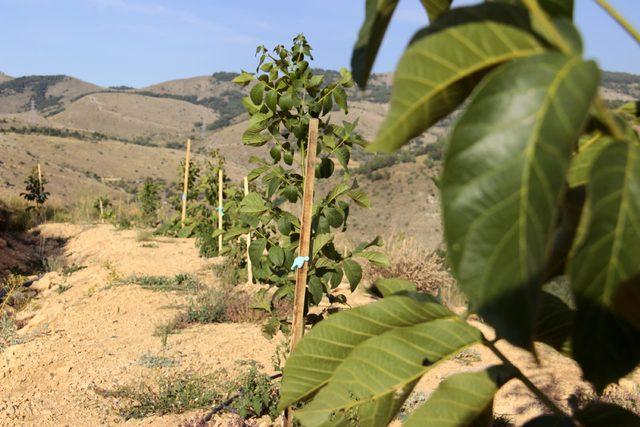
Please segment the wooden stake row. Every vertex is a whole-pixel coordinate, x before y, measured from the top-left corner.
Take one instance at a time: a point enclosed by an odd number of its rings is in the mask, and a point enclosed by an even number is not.
[[[182,200],[181,227],[185,227],[187,198],[189,181],[190,154],[191,148],[191,139],[187,140],[186,150],[184,176]],[[224,181],[223,170],[219,168],[218,175],[218,204],[217,209],[218,227],[219,231],[223,229],[223,201],[224,194],[223,189]],[[251,233],[246,233],[246,246],[247,272],[248,284],[253,282],[251,261],[249,257],[249,247],[251,243]],[[244,191],[245,197],[249,192],[248,177],[244,176]],[[218,235],[218,251],[221,252],[223,247],[223,239],[222,235]],[[40,166],[38,163],[38,169],[40,172]],[[102,203],[100,200],[101,208],[102,213]]]

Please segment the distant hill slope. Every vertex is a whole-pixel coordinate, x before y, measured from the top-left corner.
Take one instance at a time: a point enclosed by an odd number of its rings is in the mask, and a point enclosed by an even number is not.
[[[13,79],[14,78],[2,72],[0,72],[0,83],[4,83],[5,82]]]
[[[92,142],[71,138],[65,138],[40,135],[24,135],[4,133],[0,136],[0,196],[12,195],[17,197],[24,188],[24,181],[31,168],[40,162],[49,183],[46,188],[51,192],[53,200],[60,202],[71,202],[82,196],[87,196],[93,199],[102,193],[123,198],[126,194],[124,190],[135,191],[137,184],[147,175],[171,183],[177,178],[177,168],[184,155],[182,151],[153,147],[147,147],[108,140]],[[116,181],[102,180],[105,178],[116,178]]]
[[[160,83],[141,89],[139,91],[146,91],[161,94],[165,94],[183,96],[193,96],[197,100],[220,96],[223,92],[231,90],[238,90],[238,86],[231,82],[231,81],[238,73],[223,72],[215,73],[211,76],[200,76],[182,79],[178,79]]]
[[[67,105],[79,96],[102,89],[101,87],[72,77],[61,75],[46,75],[44,76],[27,76],[10,79],[0,83],[0,113],[4,114],[17,113],[28,111],[32,100],[36,109],[44,115],[50,115],[62,110]]]
[[[100,132],[105,134],[128,139],[143,138],[167,141],[175,139],[185,139],[193,133],[195,124],[202,121],[206,123],[215,121],[219,114],[203,106],[175,99],[151,97],[132,93],[118,93],[100,92],[86,95],[67,106],[65,110],[49,118],[51,122],[62,126]]]

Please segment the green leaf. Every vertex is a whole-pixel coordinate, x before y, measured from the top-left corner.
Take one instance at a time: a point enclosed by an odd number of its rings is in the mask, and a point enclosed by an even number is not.
[[[333,95],[335,103],[346,113],[348,113],[347,100],[347,95],[344,89],[342,89],[344,88],[337,86],[333,92]]]
[[[324,287],[319,277],[315,276],[311,276],[309,279],[308,289],[311,296],[312,303],[316,305],[320,303],[324,294]]]
[[[537,0],[538,3],[543,10],[552,17],[573,19],[574,0]],[[520,5],[524,7],[522,0],[490,0],[516,5]]]
[[[370,251],[365,251],[357,254],[356,256],[361,257],[367,260],[373,264],[379,267],[388,267],[390,264],[388,257],[384,254],[380,252]]]
[[[575,311],[569,307],[570,306],[557,296],[543,290],[540,300],[540,306],[535,326],[533,340],[547,344],[564,354],[568,354],[570,349],[569,341],[574,323]]]
[[[271,262],[276,266],[282,266],[284,262],[285,257],[284,250],[279,246],[273,246],[269,249],[268,253],[268,257]]]
[[[350,160],[350,151],[348,147],[342,146],[333,151],[336,157],[343,169],[348,170],[348,164]]]
[[[319,234],[314,237],[313,242],[313,247],[312,258],[315,258],[322,249],[325,246],[333,240],[333,235],[328,233],[326,234]]]
[[[416,292],[417,289],[415,283],[404,279],[398,278],[388,278],[384,279],[378,279],[374,284],[374,289],[378,291],[382,297],[388,297],[394,294],[412,292]]]
[[[431,394],[426,402],[413,412],[404,424],[405,427],[433,426],[442,427],[450,427],[484,425],[491,425],[493,417],[492,409],[494,396],[503,384],[514,377],[514,370],[503,365],[497,365],[475,372],[470,372],[452,375],[441,382],[435,391]]]
[[[364,242],[359,244],[355,249],[354,247],[353,253],[357,255],[359,253],[373,246],[377,246],[379,247],[383,245],[384,243],[382,237],[378,235],[375,238],[368,242]]]
[[[477,90],[452,132],[441,184],[445,235],[454,272],[473,309],[495,328],[498,335],[521,347],[530,347],[539,292],[544,276],[558,215],[557,206],[562,196],[571,150],[586,119],[598,83],[598,69],[594,63],[556,53],[514,60],[495,70]]]
[[[262,104],[264,93],[265,86],[264,82],[259,81],[254,85],[250,91],[250,97],[252,101],[255,105],[259,105]]]
[[[275,163],[279,162],[281,158],[281,151],[279,146],[275,145],[270,149],[270,155]]]
[[[251,74],[244,71],[239,75],[237,76],[231,81],[234,83],[243,86],[243,87],[248,85],[254,78],[255,77]]]
[[[351,188],[348,184],[344,183],[340,183],[333,188],[326,197],[327,204],[328,203],[329,203],[336,199],[340,196],[348,192]]]
[[[573,343],[574,356],[584,371],[584,376],[600,390],[610,382],[615,381],[635,368],[640,361],[640,328],[627,313],[638,311],[638,306],[632,307],[638,302],[640,291],[640,207],[640,147],[636,143],[616,141],[606,147],[595,161],[591,169],[587,189],[587,205],[588,213],[585,234],[581,240],[570,266],[571,283],[576,297],[577,312]]]
[[[620,427],[640,427],[640,417],[634,413],[624,408],[613,404],[601,402],[592,402],[577,412],[575,416],[576,420],[580,422],[582,426],[589,427],[609,427],[613,426]]]
[[[323,213],[329,223],[331,227],[336,228],[341,226],[344,220],[344,215],[337,209],[333,207],[328,207],[323,209]]]
[[[360,29],[358,37],[352,53],[351,64],[354,79],[361,88],[365,88],[379,48],[393,13],[399,0],[366,0],[365,19]]]
[[[293,203],[297,202],[298,198],[298,190],[296,187],[292,186],[286,186],[282,191],[282,193],[289,202]]]
[[[282,234],[286,236],[288,236],[291,232],[293,228],[293,226],[288,216],[287,215],[283,215],[283,216],[279,218],[277,222],[278,226],[278,231]]]
[[[364,191],[358,189],[354,189],[352,190],[351,190],[347,193],[350,198],[357,204],[362,207],[368,208],[372,207],[371,206],[370,200],[368,196]]]
[[[598,156],[613,140],[609,137],[599,133],[585,137],[580,139],[578,153],[572,157],[570,167],[567,175],[567,179],[571,187],[575,187],[586,184],[587,182],[591,167],[594,161]]]
[[[449,10],[452,0],[420,0],[427,12],[430,22],[434,21],[443,13]]]
[[[271,140],[271,136],[267,133],[262,133],[266,128],[266,123],[271,116],[268,114],[256,113],[250,119],[248,128],[243,134],[242,139],[244,144],[252,146],[259,146],[264,145],[267,141]]]
[[[277,108],[277,98],[278,92],[274,89],[270,89],[267,93],[265,97],[265,103],[269,109],[273,112],[276,112]]]
[[[455,319],[455,315],[445,307],[437,303],[431,295],[398,295],[389,297],[377,302],[331,315],[311,329],[291,354],[284,368],[279,407],[284,408],[315,393],[327,384],[337,368],[350,353],[361,344],[388,331],[420,324],[438,319]]]
[[[249,247],[249,257],[251,261],[255,266],[259,265],[261,259],[264,255],[264,253],[267,244],[267,240],[262,238],[263,239],[257,239],[252,241]]]
[[[362,278],[362,269],[359,263],[350,259],[344,259],[342,265],[345,274],[348,280],[352,291],[357,287]]]
[[[324,157],[320,159],[320,163],[315,166],[315,178],[325,179],[331,177],[334,171],[335,167],[333,162],[330,158]]]
[[[450,316],[427,299],[417,300],[418,296],[396,295],[367,306],[335,315],[313,328],[298,346],[285,366],[283,385],[283,402],[288,401],[290,387],[302,388],[311,383],[313,389],[304,388],[305,395],[321,387],[311,402],[293,414],[304,426],[335,425],[348,425],[347,419],[359,419],[361,425],[388,425],[418,380],[441,360],[453,356],[466,347],[480,341],[480,332],[455,316]],[[358,331],[359,335],[356,341],[352,338]],[[303,349],[304,342],[310,343]],[[336,322],[329,322],[335,316]],[[369,313],[362,311],[368,307]],[[324,329],[317,331],[325,323]]]
[[[265,212],[268,208],[260,194],[254,192],[250,192],[245,196],[241,202],[239,211],[242,213],[246,213],[250,214],[259,213]]]
[[[545,50],[538,40],[529,31],[527,14],[523,9],[505,4],[488,3],[475,6],[455,9],[443,16],[433,25],[415,36],[413,42],[405,51],[395,73],[390,109],[370,149],[376,151],[392,151],[398,148],[451,112],[466,98],[481,76],[489,69],[509,60],[541,53]]]

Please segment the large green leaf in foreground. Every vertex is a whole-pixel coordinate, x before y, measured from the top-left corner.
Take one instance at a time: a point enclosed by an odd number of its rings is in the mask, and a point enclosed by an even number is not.
[[[391,295],[378,302],[335,314],[316,326],[307,334],[288,359],[283,374],[280,406],[284,407],[317,393],[312,402],[295,414],[306,425],[333,425],[355,415],[363,422],[369,420],[369,425],[385,425],[391,419],[418,379],[435,363],[445,357],[453,356],[463,348],[480,340],[481,334],[428,295],[413,294]]]
[[[515,58],[541,53],[544,49],[528,28],[528,18],[523,9],[505,4],[489,3],[471,7],[453,9],[439,18],[435,24],[418,33],[403,55],[394,76],[394,82],[389,112],[371,148],[380,151],[392,151],[398,148],[451,112],[466,98],[483,73],[492,67]]]
[[[445,379],[429,397],[426,403],[419,407],[410,417],[404,425],[406,427],[418,427],[422,426],[439,427],[451,427],[481,425],[490,425],[493,418],[492,407],[494,395],[504,383],[513,377],[513,370],[502,365],[497,365],[481,371],[456,374]]]
[[[353,76],[354,80],[359,84],[361,88],[365,87],[368,79],[379,48],[390,20],[399,0],[366,0],[365,19],[361,27],[357,41],[353,51],[351,63]]]
[[[454,271],[472,306],[501,336],[522,347],[530,346],[535,321],[539,288],[543,279],[557,217],[557,206],[565,185],[565,177],[571,151],[585,120],[597,87],[598,71],[594,63],[556,53],[514,60],[494,71],[477,90],[468,107],[452,131],[449,149],[446,156],[442,184],[445,235]]]
[[[599,389],[634,369],[640,361],[640,249],[640,147],[637,142],[617,142],[606,145],[591,168],[588,189],[589,220],[585,232],[570,268],[571,281],[576,297],[577,315],[573,341],[574,356],[583,369],[585,377]]]
[[[443,13],[449,10],[452,0],[420,0],[423,6],[427,12],[430,22],[434,21]]]

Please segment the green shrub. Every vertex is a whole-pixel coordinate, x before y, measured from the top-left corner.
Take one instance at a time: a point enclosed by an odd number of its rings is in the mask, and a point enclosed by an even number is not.
[[[158,210],[160,206],[160,197],[159,193],[161,185],[151,178],[146,178],[142,186],[139,188],[137,197],[141,212],[143,221],[148,224],[155,224],[158,218]]]

